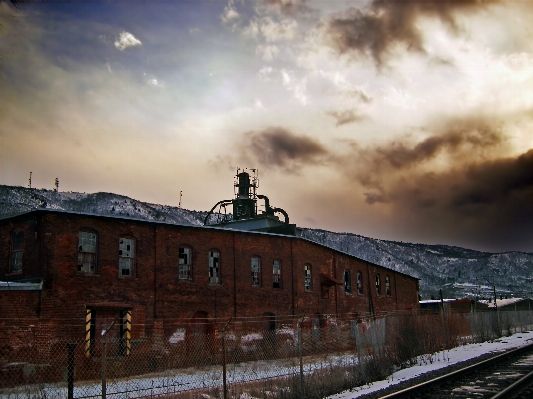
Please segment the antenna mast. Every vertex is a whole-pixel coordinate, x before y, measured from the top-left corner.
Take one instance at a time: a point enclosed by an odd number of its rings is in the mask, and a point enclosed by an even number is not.
[[[29,186],[28,186],[31,190],[32,176],[32,172],[30,170],[29,182]]]

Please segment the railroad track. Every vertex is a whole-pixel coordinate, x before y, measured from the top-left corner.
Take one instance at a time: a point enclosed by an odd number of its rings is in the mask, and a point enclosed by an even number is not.
[[[533,343],[526,346],[506,352],[491,358],[441,376],[382,397],[379,399],[420,399],[468,398],[485,399],[533,399]]]

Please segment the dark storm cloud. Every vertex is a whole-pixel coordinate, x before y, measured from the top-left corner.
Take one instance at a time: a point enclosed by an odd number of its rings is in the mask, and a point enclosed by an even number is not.
[[[455,154],[459,149],[472,148],[479,150],[485,147],[490,147],[499,144],[502,140],[501,132],[488,125],[483,123],[477,124],[473,121],[459,121],[446,127],[447,131],[444,133],[431,136],[416,144],[410,145],[404,142],[395,141],[388,145],[375,148],[369,160],[373,170],[377,169],[381,170],[390,168],[395,169],[402,169],[411,167],[417,164],[431,160],[441,153],[445,152]]]
[[[410,225],[420,230],[431,231],[434,236],[441,236],[448,240],[453,239],[473,248],[496,250],[510,250],[531,247],[530,243],[533,237],[533,149],[517,156],[477,162],[445,172],[414,175],[396,181],[387,187],[387,205],[396,214],[406,215]]]
[[[336,127],[341,126],[347,124],[353,123],[361,120],[365,118],[364,117],[360,115],[359,115],[353,110],[345,110],[341,111],[329,111],[325,113],[335,118],[336,120]]]
[[[519,198],[525,194],[529,199],[530,204],[528,213],[532,214],[533,204],[533,149],[515,158],[506,158],[468,167],[465,171],[465,179],[466,183],[452,190],[449,206],[458,207],[485,205],[493,205],[514,197]]]
[[[454,31],[459,31],[455,18],[455,13],[474,12],[492,2],[477,0],[462,0],[440,1],[414,0],[397,1],[393,0],[374,0],[368,9],[362,10],[351,8],[344,13],[330,19],[326,27],[326,37],[330,45],[342,54],[352,54],[370,56],[378,67],[382,65],[395,46],[401,44],[409,51],[425,52],[423,44],[423,35],[416,25],[419,17],[424,16],[434,17],[440,19]]]
[[[533,240],[533,149],[515,156],[504,155],[507,150],[507,124],[489,116],[457,118],[428,125],[423,129],[434,133],[421,141],[415,142],[407,136],[402,140],[397,140],[384,145],[365,148],[353,144],[349,154],[334,159],[350,178],[355,178],[365,189],[357,195],[362,195],[367,205],[378,212],[389,215],[387,223],[396,224],[398,228],[413,231],[425,231],[433,242],[451,243],[487,250],[510,250],[530,247],[527,242]]]
[[[328,154],[327,149],[317,141],[307,136],[296,134],[282,127],[269,127],[262,131],[248,133],[248,142],[243,150],[247,156],[251,156],[264,167],[276,167],[284,169],[288,171],[296,171],[302,166],[316,164],[320,163],[322,158]]]
[[[499,146],[505,141],[505,137],[501,130],[497,121],[480,117],[466,117],[453,119],[425,128],[432,130],[433,134],[418,142],[414,142],[407,136],[402,139],[396,140],[383,145],[367,148],[361,148],[354,144],[348,157],[348,161],[343,161],[343,157],[337,157],[344,164],[356,163],[348,170],[368,191],[364,193],[367,204],[394,202],[395,192],[391,188],[398,180],[421,174],[420,170],[440,156],[446,157],[448,164],[462,165],[474,162],[487,150],[497,151]],[[424,200],[419,204],[425,206],[432,205],[430,200]]]

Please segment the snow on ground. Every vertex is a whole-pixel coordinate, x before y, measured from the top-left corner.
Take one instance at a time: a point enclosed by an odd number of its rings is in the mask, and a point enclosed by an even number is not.
[[[501,338],[491,342],[473,344],[462,346],[446,351],[439,352],[433,355],[431,359],[427,356],[422,356],[419,364],[409,368],[397,371],[386,380],[376,382],[349,390],[342,393],[330,396],[326,399],[353,399],[392,386],[423,374],[449,366],[489,353],[493,353],[500,352],[529,344],[533,342],[533,332],[524,332],[522,333],[517,333],[510,337]]]

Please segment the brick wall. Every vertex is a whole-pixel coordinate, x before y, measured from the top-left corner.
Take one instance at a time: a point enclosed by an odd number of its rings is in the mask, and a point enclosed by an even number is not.
[[[351,315],[369,312],[418,308],[417,280],[309,241],[300,238],[211,228],[199,228],[125,219],[47,211],[39,211],[22,218],[14,218],[0,224],[2,231],[0,245],[2,275],[6,276],[6,265],[10,250],[10,234],[15,228],[27,231],[22,275],[44,277],[43,291],[38,303],[30,303],[40,321],[50,323],[56,337],[84,336],[86,309],[105,310],[106,314],[126,309],[132,311],[132,338],[152,335],[155,321],[159,331],[171,334],[177,324],[187,321],[195,314],[207,314],[209,318],[252,317],[267,313],[279,316],[306,315],[329,313]],[[84,228],[96,232],[98,238],[97,271],[93,274],[78,271],[78,232]],[[131,276],[120,276],[118,265],[119,239],[125,237],[135,239],[135,273]],[[192,280],[180,280],[178,274],[178,250],[181,245],[192,250]],[[209,284],[208,252],[215,250],[220,253],[220,285]],[[261,258],[261,283],[259,287],[252,286],[251,257]],[[273,260],[281,261],[281,288],[273,288]],[[304,289],[304,264],[311,265],[312,287],[309,291]],[[352,293],[345,292],[343,282],[345,269],[351,271]],[[363,295],[357,293],[356,272],[361,272],[363,277]],[[382,289],[381,295],[376,294],[375,277],[380,273]],[[385,275],[390,277],[392,295],[385,295]]]

